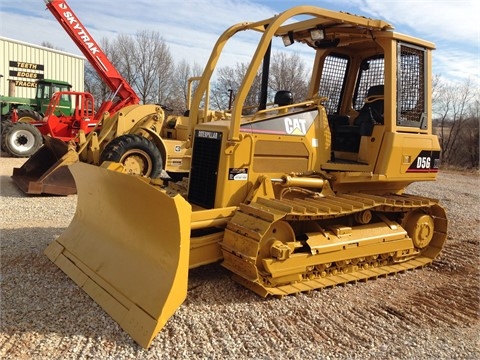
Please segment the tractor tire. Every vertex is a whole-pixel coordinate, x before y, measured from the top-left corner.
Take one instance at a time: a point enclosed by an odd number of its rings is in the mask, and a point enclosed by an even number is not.
[[[117,137],[107,144],[100,157],[100,162],[109,161],[121,163],[129,174],[144,176],[152,178],[158,178],[162,171],[163,162],[160,151],[153,142],[142,136],[135,134],[128,134]]]
[[[43,144],[42,134],[40,132],[35,126],[25,122],[17,122],[6,125],[2,132],[2,146],[9,155],[13,157],[28,157],[34,154]]]
[[[5,142],[3,137],[3,133],[6,128],[12,124],[11,121],[7,120],[2,120],[0,124],[0,143],[1,151],[6,152],[5,145],[4,147]]]
[[[28,109],[20,109],[17,111],[18,117],[18,122],[25,122],[30,123],[35,122],[42,121],[43,118],[41,114],[40,114],[36,111]]]

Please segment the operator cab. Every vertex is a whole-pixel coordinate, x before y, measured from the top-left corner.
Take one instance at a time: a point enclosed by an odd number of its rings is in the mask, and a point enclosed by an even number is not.
[[[324,53],[316,58],[321,64],[318,86],[318,94],[328,99],[324,104],[328,119],[331,136],[331,159],[320,167],[325,170],[378,172],[378,161],[388,162],[381,150],[383,141],[392,139],[393,133],[428,134],[431,130],[427,115],[429,105],[426,85],[428,74],[426,65],[429,60],[430,49],[427,44],[423,47],[403,41],[405,36],[391,32],[384,32],[385,38],[365,37],[357,42],[327,50],[318,50]]]
[[[72,87],[69,83],[61,81],[44,79],[37,82],[36,97],[41,103],[41,108],[40,112],[45,114],[49,105],[50,100],[56,92],[70,92]],[[58,116],[64,115],[67,116],[71,116],[73,111],[72,106],[72,100],[69,95],[63,95],[60,100],[56,107],[57,109],[55,113]]]

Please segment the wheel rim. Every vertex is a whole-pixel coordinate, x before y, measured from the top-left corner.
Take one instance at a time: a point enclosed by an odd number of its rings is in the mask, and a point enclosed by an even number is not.
[[[295,239],[295,235],[290,225],[285,221],[278,221],[270,225],[270,226],[263,238],[263,242],[260,246],[256,264],[258,269],[265,271],[262,260],[265,258],[269,258],[273,257],[277,258],[282,257],[287,258],[290,254],[287,243]]]
[[[21,122],[23,122],[32,124],[33,123],[38,122],[38,120],[33,118],[33,117],[26,115],[21,117],[16,121]]]
[[[15,131],[9,141],[9,144],[11,148],[20,153],[25,153],[32,149],[35,145],[35,139],[34,135],[30,132],[24,129]]]
[[[121,157],[120,161],[123,165],[128,174],[135,175],[149,176],[152,170],[153,164],[152,166],[152,161],[149,156],[146,152],[138,149],[133,150],[129,150]]]
[[[433,237],[434,231],[434,221],[432,217],[428,214],[420,212],[413,212],[408,218],[405,227],[414,244],[417,248],[421,249],[425,248],[429,244]]]

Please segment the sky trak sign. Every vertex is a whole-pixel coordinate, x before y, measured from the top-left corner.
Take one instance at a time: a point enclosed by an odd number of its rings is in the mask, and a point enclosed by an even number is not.
[[[76,32],[78,36],[83,42],[86,48],[94,55],[100,51],[98,46],[87,31],[82,26],[71,11],[67,11],[70,9],[66,3],[60,3],[58,6],[60,9],[65,10],[62,14],[64,18],[71,26],[70,28]]]

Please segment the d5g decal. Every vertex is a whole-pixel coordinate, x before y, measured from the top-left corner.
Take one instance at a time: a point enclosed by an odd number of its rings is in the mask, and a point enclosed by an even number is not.
[[[406,172],[437,172],[440,164],[440,151],[434,151],[424,150],[420,152],[420,153],[410,165]]]

